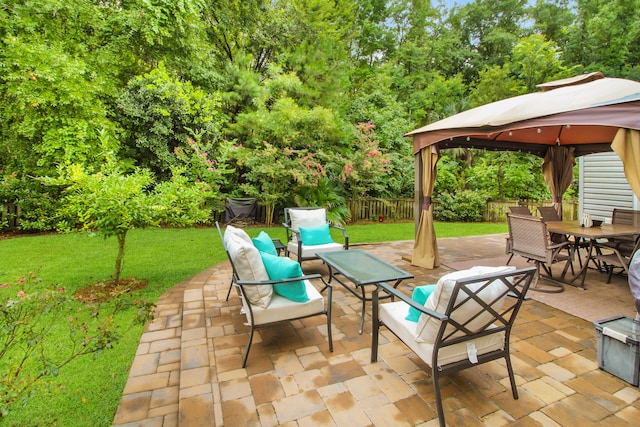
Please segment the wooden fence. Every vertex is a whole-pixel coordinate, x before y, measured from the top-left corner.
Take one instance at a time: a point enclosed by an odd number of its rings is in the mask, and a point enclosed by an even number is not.
[[[373,221],[379,222],[388,221],[414,220],[414,199],[405,198],[387,199],[377,199],[369,198],[355,201],[348,201],[347,205],[351,215],[350,222]],[[551,205],[551,201],[513,201],[488,201],[485,212],[483,214],[483,220],[489,222],[501,222],[506,221],[506,214],[509,210],[509,206],[520,205],[528,206],[532,213],[537,214],[537,206]],[[15,205],[6,205],[0,212],[0,228],[1,230],[5,221],[10,228],[15,228],[19,222],[19,212]],[[563,201],[563,220],[576,220],[578,216],[578,205],[577,201]],[[265,223],[266,210],[263,205],[258,204],[256,216],[256,222]],[[282,210],[276,210],[274,224],[280,224],[282,220]],[[224,212],[213,214],[214,220],[224,222]]]

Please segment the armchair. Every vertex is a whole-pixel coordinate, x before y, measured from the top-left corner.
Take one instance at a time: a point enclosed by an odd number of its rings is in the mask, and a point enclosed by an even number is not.
[[[440,376],[498,359],[505,360],[514,399],[519,399],[509,352],[510,334],[519,310],[536,272],[534,267],[518,270],[513,267],[475,267],[469,270],[453,272],[441,277],[433,292],[423,306],[386,283],[379,284],[373,293],[373,323],[371,361],[376,363],[378,356],[379,334],[380,327],[385,326],[431,368],[440,427],[446,426],[439,382]],[[391,295],[399,300],[379,305],[379,292]],[[407,319],[409,307],[416,309],[421,314],[417,323]]]
[[[262,253],[254,246],[248,235],[242,230],[228,225],[223,237],[223,245],[233,270],[231,282],[237,292],[242,304],[242,311],[250,328],[248,341],[242,364],[243,369],[246,366],[255,331],[260,328],[268,327],[275,324],[313,316],[324,315],[327,320],[327,337],[330,351],[333,351],[332,333],[331,329],[332,285],[324,281],[320,274],[303,275],[298,263],[290,259]],[[320,281],[323,290],[328,289],[326,305],[321,294],[311,282]]]
[[[295,259],[300,263],[307,260],[317,259],[317,253],[329,252],[340,250],[348,250],[349,246],[349,238],[345,228],[333,225],[327,221],[326,212],[325,208],[315,207],[284,208],[284,222],[282,225],[286,228],[288,254],[293,254]],[[330,228],[341,230],[342,234],[343,244],[339,243],[333,241],[329,233]]]

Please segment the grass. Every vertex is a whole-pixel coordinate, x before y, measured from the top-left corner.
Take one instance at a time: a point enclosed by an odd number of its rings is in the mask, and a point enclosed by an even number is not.
[[[129,332],[115,348],[100,355],[97,359],[85,358],[75,361],[64,369],[55,380],[64,386],[52,394],[35,396],[25,407],[18,407],[0,422],[4,426],[110,426],[115,414],[142,331],[142,327],[136,327]],[[109,279],[113,271],[117,247],[115,240],[87,233],[79,234],[57,234],[30,236],[0,240],[0,283],[12,282],[18,277],[35,270],[45,282],[61,286],[71,292],[100,280]],[[215,228],[194,228],[190,229],[161,229],[133,230],[128,237],[122,278],[133,277],[149,280],[149,286],[136,294],[137,298],[155,301],[171,287],[218,262],[225,260],[226,256]],[[386,222],[380,223],[348,225],[347,230],[352,244],[414,239],[414,222]],[[438,238],[501,233],[507,232],[506,224],[480,223],[435,223]],[[246,230],[254,238],[262,229],[285,242],[285,232],[281,226],[269,228],[251,227]],[[4,300],[12,290],[0,288],[0,300]]]

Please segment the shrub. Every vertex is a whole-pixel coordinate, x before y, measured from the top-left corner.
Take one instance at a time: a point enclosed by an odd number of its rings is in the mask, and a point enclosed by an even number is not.
[[[445,192],[436,197],[434,207],[434,218],[441,221],[460,222],[480,222],[483,218],[483,212],[486,207],[487,197],[485,194],[473,191],[464,190],[453,194]]]
[[[38,231],[46,231],[55,229],[56,217],[56,212],[60,204],[62,188],[55,186],[46,186],[38,180],[29,177],[23,178],[18,178],[14,175],[4,177],[0,182],[0,204],[8,203],[15,204],[20,210],[18,227],[23,230]],[[0,228],[4,225],[0,223]]]

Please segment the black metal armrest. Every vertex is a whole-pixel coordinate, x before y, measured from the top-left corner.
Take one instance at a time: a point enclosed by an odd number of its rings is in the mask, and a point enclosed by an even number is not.
[[[301,236],[300,231],[293,228],[289,225],[285,223],[281,223],[285,228],[287,232],[287,238],[290,242],[292,239],[292,234],[295,234],[296,238],[300,243],[301,239]]]
[[[386,283],[380,283],[374,291],[376,294],[381,288],[387,293],[401,300],[422,313],[439,320],[444,321],[448,320],[447,316],[429,309],[425,306],[418,303],[397,289],[390,285]]]
[[[334,228],[340,230],[342,233],[345,243],[344,242],[345,249],[348,249],[349,243],[349,237],[347,233],[346,228],[339,226],[330,224],[330,228]]]

